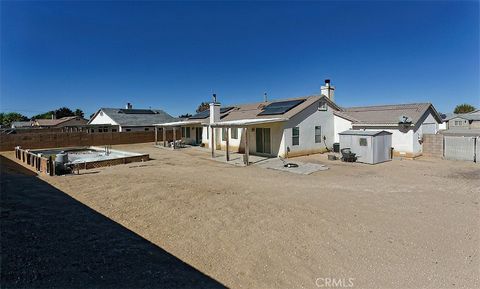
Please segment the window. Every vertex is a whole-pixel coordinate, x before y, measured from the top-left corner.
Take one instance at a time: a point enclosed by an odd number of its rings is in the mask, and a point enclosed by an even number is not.
[[[292,129],[292,145],[299,145],[299,127],[295,127],[293,128]]]
[[[116,128],[112,128],[112,132],[117,132],[117,129]]]
[[[222,141],[226,141],[227,139],[228,128],[222,128]]]
[[[322,141],[321,130],[321,126],[315,126],[315,143],[321,143]]]
[[[127,128],[126,131],[129,132],[132,130]]]
[[[185,130],[186,134],[185,132],[185,137],[188,138],[190,138],[191,134],[190,136],[190,127],[186,127]]]
[[[93,133],[94,133],[94,129],[91,129],[90,132]]]
[[[231,138],[234,139],[238,139],[238,128],[232,128],[231,131]]]
[[[327,109],[327,105],[325,101],[323,101],[319,103],[319,105],[318,110],[322,111],[326,111]]]
[[[149,131],[149,128],[144,128],[145,131]]]
[[[103,132],[108,132],[108,128],[103,128]]]
[[[360,138],[359,141],[359,145],[362,146],[367,146],[367,139],[365,138]]]

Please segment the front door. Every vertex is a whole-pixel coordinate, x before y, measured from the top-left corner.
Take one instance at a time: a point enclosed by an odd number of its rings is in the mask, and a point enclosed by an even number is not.
[[[271,149],[270,132],[270,128],[256,128],[256,152],[262,154],[271,154]]]
[[[196,140],[196,144],[201,144],[202,140],[202,136],[203,128],[201,127],[197,127],[195,128]]]

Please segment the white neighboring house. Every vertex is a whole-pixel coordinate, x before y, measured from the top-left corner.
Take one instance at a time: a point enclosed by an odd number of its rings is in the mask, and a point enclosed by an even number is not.
[[[334,112],[336,118],[335,125],[335,130],[336,134],[344,131],[346,127],[356,130],[384,130],[392,133],[392,146],[394,149],[394,156],[416,157],[422,154],[422,148],[423,134],[436,134],[442,121],[441,117],[431,103],[414,103],[412,104],[405,104],[373,106],[342,108],[342,110]],[[400,120],[405,117],[406,123]]]
[[[133,109],[130,103],[124,108],[100,108],[89,121],[88,124],[104,124],[119,125],[119,132],[140,131],[154,131],[154,123],[173,121],[178,120],[162,110],[156,109]]]

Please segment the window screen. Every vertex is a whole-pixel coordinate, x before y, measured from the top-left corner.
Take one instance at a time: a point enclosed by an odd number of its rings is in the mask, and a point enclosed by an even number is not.
[[[321,131],[321,126],[315,126],[315,143],[320,143],[322,142]]]
[[[292,145],[299,145],[299,127],[295,127],[293,128],[292,129]]]
[[[360,138],[359,141],[359,145],[362,146],[367,146],[367,139],[365,138]]]
[[[227,140],[227,132],[228,128],[222,128],[222,140],[225,141]]]
[[[232,128],[231,131],[231,138],[234,139],[238,139],[238,128]]]

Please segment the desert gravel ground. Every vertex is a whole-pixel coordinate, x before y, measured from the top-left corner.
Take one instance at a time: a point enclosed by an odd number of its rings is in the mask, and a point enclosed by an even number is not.
[[[354,164],[328,161],[325,154],[291,159],[306,162],[326,164],[331,169],[306,176],[256,167],[237,167],[210,160],[207,152],[196,149],[184,149],[173,151],[155,148],[150,144],[113,146],[123,150],[149,153],[152,160],[144,163],[134,163],[88,171],[84,174],[59,177],[40,176],[40,179],[110,220],[137,234],[216,282],[197,281],[207,287],[219,283],[231,288],[318,288],[328,278],[340,280],[354,288],[476,288],[480,287],[480,164],[423,158],[415,160],[398,160],[376,165]],[[121,251],[125,243],[111,243]],[[146,270],[155,263],[148,259]],[[13,158],[13,153],[4,153],[6,157]]]

